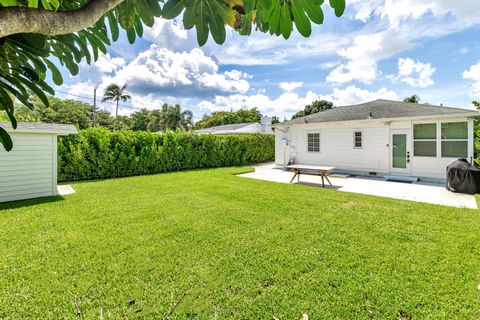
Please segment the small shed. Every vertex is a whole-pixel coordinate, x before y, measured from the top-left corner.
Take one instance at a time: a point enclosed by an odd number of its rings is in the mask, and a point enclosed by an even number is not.
[[[0,145],[0,202],[4,202],[18,200],[57,195],[57,135],[77,134],[77,129],[72,125],[42,123],[18,123],[17,129],[13,130],[10,123],[0,122],[0,127],[4,128],[11,135],[13,142],[13,149],[9,152],[5,151]]]

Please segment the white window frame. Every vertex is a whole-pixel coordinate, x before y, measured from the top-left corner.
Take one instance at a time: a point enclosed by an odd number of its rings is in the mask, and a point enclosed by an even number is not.
[[[467,154],[464,158],[469,158],[469,150],[468,152],[470,138],[469,137],[469,131],[470,127],[468,121],[469,120],[459,120],[457,121],[443,121],[441,122],[436,126],[440,128],[438,128],[439,136],[437,137],[439,145],[440,152],[439,156],[442,158],[451,159],[457,159],[461,157],[459,156],[453,156],[455,157],[447,156],[443,156],[443,151],[442,144],[444,141],[447,142],[453,142],[458,141],[463,142],[467,142]],[[443,139],[442,134],[442,124],[444,124],[445,123],[466,123],[467,125],[467,138],[461,139]]]
[[[353,148],[356,149],[363,149],[364,147],[364,132],[365,131],[356,129],[357,130],[353,130]],[[361,134],[361,138],[360,143],[361,141],[361,145],[360,147],[356,146],[356,134],[359,133]]]
[[[439,134],[441,134],[441,130],[439,133],[439,127],[441,127],[441,122],[435,121],[421,121],[417,122],[413,122],[411,127],[412,143],[412,156],[418,158],[437,158],[441,157],[441,150],[439,150]],[[417,125],[421,125],[423,124],[435,124],[436,126],[436,138],[434,139],[415,139],[415,135],[414,126]],[[427,142],[435,142],[436,150],[436,155],[434,156],[423,156],[415,155],[415,143],[416,141]],[[441,140],[440,143],[441,145]]]
[[[308,131],[310,132],[306,132],[306,151],[309,153],[320,153],[321,151],[321,135],[320,131]],[[310,151],[309,148],[309,135],[311,134],[318,134],[319,139],[318,144],[318,151]]]

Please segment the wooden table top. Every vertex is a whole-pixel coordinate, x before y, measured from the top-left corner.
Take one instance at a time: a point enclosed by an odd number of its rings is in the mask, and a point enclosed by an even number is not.
[[[326,171],[330,171],[335,169],[335,167],[318,166],[308,165],[294,164],[296,165],[290,165],[286,167],[290,169],[309,170]]]

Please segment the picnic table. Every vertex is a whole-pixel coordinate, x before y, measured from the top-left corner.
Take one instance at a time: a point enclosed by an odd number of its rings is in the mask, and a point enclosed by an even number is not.
[[[309,165],[302,165],[298,164],[294,165],[289,165],[285,168],[291,169],[294,171],[294,175],[290,182],[291,184],[294,180],[296,176],[299,182],[300,176],[301,174],[308,175],[320,176],[322,180],[322,187],[325,188],[325,184],[324,179],[326,179],[329,184],[332,185],[332,184],[328,178],[328,176],[329,172],[335,169],[335,167],[315,166]]]

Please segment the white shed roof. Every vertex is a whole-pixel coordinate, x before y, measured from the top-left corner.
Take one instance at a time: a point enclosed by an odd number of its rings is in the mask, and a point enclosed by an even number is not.
[[[0,126],[4,129],[9,132],[30,133],[48,133],[61,135],[76,134],[78,131],[74,125],[66,124],[39,123],[33,122],[32,123],[26,122],[17,122],[17,129],[14,130],[9,122],[0,122]]]

